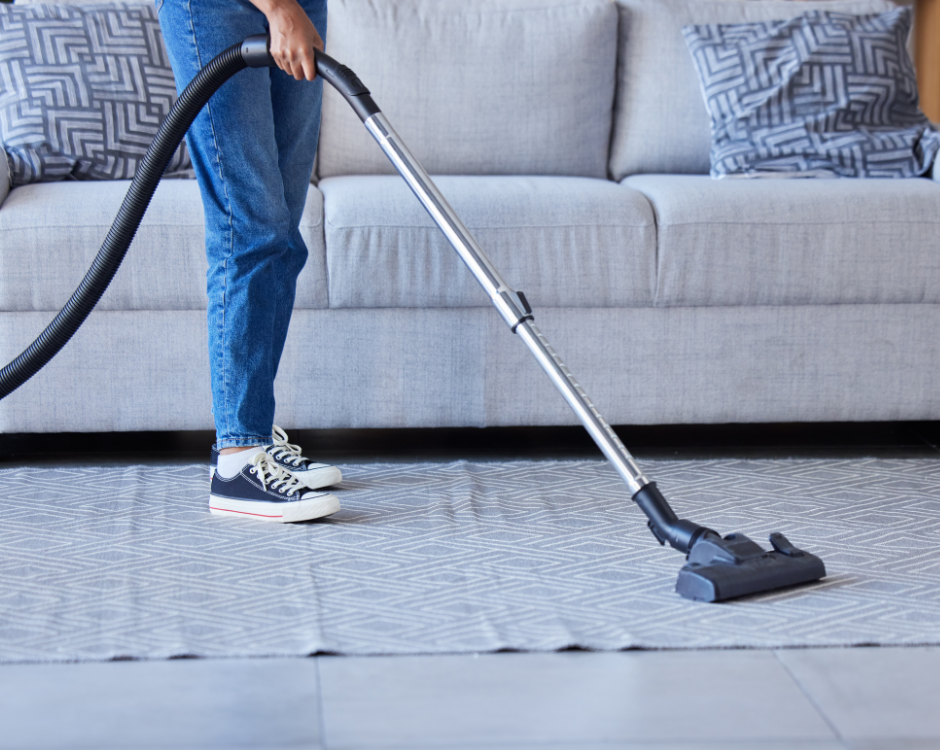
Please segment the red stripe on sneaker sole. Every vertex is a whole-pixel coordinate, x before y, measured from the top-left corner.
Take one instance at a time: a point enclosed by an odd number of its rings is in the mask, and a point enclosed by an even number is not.
[[[267,518],[283,518],[283,515],[267,515],[234,510],[219,508],[217,508],[210,506],[210,510],[215,510],[228,513],[235,513],[255,516]]]

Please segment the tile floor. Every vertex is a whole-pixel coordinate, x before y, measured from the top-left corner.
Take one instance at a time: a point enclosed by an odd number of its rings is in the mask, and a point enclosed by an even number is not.
[[[394,748],[611,750],[940,750],[940,648],[874,648],[590,653],[578,651],[543,654],[508,653],[449,656],[308,658],[0,665],[0,748],[139,748],[189,750],[216,748]],[[639,458],[831,456],[940,456],[940,426],[936,422],[865,425],[790,425],[636,428],[620,431]],[[299,433],[295,435],[333,461],[579,457],[596,454],[576,429]],[[85,436],[0,436],[0,465],[203,461],[209,435]]]
[[[207,660],[0,666],[0,748],[511,748],[685,750],[717,748],[783,750],[924,750],[940,746],[940,648],[858,648],[775,651],[722,651],[517,654],[513,653],[423,657],[320,657],[301,659]]]

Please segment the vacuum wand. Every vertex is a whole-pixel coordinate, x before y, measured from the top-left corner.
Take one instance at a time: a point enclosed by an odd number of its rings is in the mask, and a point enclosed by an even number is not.
[[[479,283],[512,332],[520,337],[630,490],[633,499],[648,517],[648,526],[661,545],[666,543],[687,556],[688,563],[681,569],[676,589],[684,597],[704,601],[718,601],[817,580],[825,575],[825,566],[819,558],[796,548],[780,533],[770,534],[772,551],[767,551],[742,534],[722,535],[677,516],[655,484],[645,477],[636,462],[534,322],[534,314],[524,294],[511,288],[496,270],[474,238],[372,99],[369,91],[350,70],[323,53],[316,52],[317,71],[342,94]]]

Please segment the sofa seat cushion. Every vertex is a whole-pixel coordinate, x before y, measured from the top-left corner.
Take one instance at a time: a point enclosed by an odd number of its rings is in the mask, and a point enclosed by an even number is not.
[[[566,177],[484,176],[441,176],[434,181],[509,285],[524,291],[534,306],[614,307],[652,304],[655,260],[655,228],[652,210],[644,195],[606,180]],[[318,184],[324,195],[330,307],[487,307],[489,300],[403,180],[396,176],[346,176],[324,179]]]
[[[940,255],[937,238],[940,231],[940,185],[929,179],[736,179],[714,180],[706,176],[676,175],[639,175],[624,179],[623,184],[644,193],[653,205],[658,221],[658,259],[656,304],[667,306],[852,304],[873,303],[940,303]]]
[[[429,172],[441,174],[544,174],[606,177],[616,65],[617,12],[607,0],[330,0],[326,52],[356,71],[394,127]],[[349,106],[331,86],[324,87],[319,177],[395,172]]]
[[[98,252],[131,182],[127,181],[67,182],[27,185],[14,189],[0,207],[0,311],[50,311],[60,309],[80,282]],[[162,180],[125,259],[97,307],[106,310],[181,310],[206,308],[206,269],[203,210],[197,183],[192,180]],[[322,231],[322,195],[311,185],[300,230],[309,249],[309,259],[298,283],[297,308],[326,307],[325,252]]]

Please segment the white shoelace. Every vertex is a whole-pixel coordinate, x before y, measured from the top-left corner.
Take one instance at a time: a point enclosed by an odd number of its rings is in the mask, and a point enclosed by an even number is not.
[[[302,450],[299,445],[287,443],[287,433],[281,428],[274,424],[273,431],[274,442],[270,453],[276,458],[280,460],[302,469],[306,467],[308,460],[302,456]]]
[[[291,496],[299,491],[306,490],[305,486],[292,474],[274,461],[272,457],[266,452],[259,452],[253,456],[250,462],[253,466],[251,473],[256,474],[264,488],[268,490],[270,484],[270,491],[276,490],[280,493]]]

